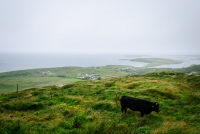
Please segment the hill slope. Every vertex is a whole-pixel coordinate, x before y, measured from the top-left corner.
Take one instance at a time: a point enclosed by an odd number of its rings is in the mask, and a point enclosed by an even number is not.
[[[157,68],[135,67],[120,65],[107,65],[109,66],[93,67],[68,67],[50,68],[36,69],[24,70],[9,72],[4,73],[0,73],[0,93],[11,92],[16,91],[16,87],[17,83],[19,85],[19,89],[22,90],[30,88],[39,88],[50,85],[63,85],[71,83],[78,81],[83,81],[84,78],[84,80],[101,78],[102,79],[106,79],[112,77],[117,77],[131,75],[141,75],[146,74],[151,72],[155,72],[166,71],[166,70],[182,72],[188,74],[200,74],[200,65],[195,65],[190,67],[178,69],[164,68]]]
[[[200,77],[191,75],[189,76],[181,73],[171,72],[157,72],[139,76],[131,76],[89,81],[81,81],[66,85],[61,88],[60,87],[52,86],[41,88],[35,88],[22,91],[18,93],[13,92],[8,94],[5,93],[0,95],[0,133],[74,133],[89,133],[93,134],[100,133],[153,133],[157,134],[164,133],[198,133],[200,126]],[[140,112],[134,112],[128,109],[127,114],[122,114],[119,105],[119,97],[123,95],[127,95],[151,101],[157,101],[160,105],[160,113],[153,112],[149,115],[140,118]]]

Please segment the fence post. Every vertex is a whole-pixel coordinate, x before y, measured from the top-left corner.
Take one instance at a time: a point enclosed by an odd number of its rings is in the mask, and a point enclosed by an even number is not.
[[[62,87],[61,86],[62,96],[64,96],[64,92]]]
[[[16,87],[17,89],[17,94],[18,92],[18,83]]]
[[[50,87],[50,96],[52,100],[52,91]]]

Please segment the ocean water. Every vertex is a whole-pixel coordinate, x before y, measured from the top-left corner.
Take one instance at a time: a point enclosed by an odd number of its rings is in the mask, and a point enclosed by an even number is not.
[[[179,64],[156,66],[159,68],[163,67],[176,68],[187,67],[196,64],[200,64],[200,56],[189,56],[159,55],[134,55],[112,54],[62,54],[31,54],[19,53],[15,54],[5,53],[0,53],[0,72],[7,72],[12,71],[29,69],[44,68],[60,67],[75,66],[85,67],[96,66],[117,65],[126,65],[138,67],[142,67],[148,63],[138,62],[134,62],[130,61],[130,59],[141,58],[150,58],[154,57],[161,58],[165,58],[179,60],[183,61],[183,63]]]
[[[126,65],[137,66],[139,67],[144,65],[147,63],[142,63],[140,62],[136,63],[125,60],[119,60],[124,58],[124,56],[119,54],[21,54],[13,54],[3,53],[5,54],[0,54],[0,72],[7,72],[12,71],[29,69],[44,68],[60,67],[73,66],[88,67],[93,66],[97,66],[116,65]]]

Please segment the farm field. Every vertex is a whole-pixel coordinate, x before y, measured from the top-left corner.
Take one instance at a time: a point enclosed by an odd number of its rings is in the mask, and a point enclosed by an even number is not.
[[[109,66],[91,67],[66,67],[52,68],[36,69],[24,70],[1,73],[0,74],[0,93],[17,91],[16,90],[16,85],[18,84],[19,91],[20,90],[22,90],[30,88],[39,88],[50,85],[56,85],[56,86],[60,85],[60,86],[72,83],[77,81],[81,81],[95,79],[105,79],[113,77],[117,77],[131,75],[145,74],[149,72],[154,72],[156,71],[167,70],[165,69],[141,68],[131,67],[132,66],[114,65],[107,65]],[[172,70],[174,69],[169,69]]]
[[[199,113],[200,109],[200,77],[197,75],[188,75],[181,73],[169,71],[163,72],[154,72],[143,75],[125,76],[94,80],[80,81],[65,85],[63,87],[53,86],[45,86],[41,88],[33,88],[17,92],[7,93],[2,93],[0,96],[0,133],[68,133],[89,133],[93,134],[100,133],[108,134],[113,133],[117,134],[120,133],[136,134],[143,133],[151,133],[155,134],[166,133],[171,133],[175,134],[179,133],[183,134],[191,133],[196,134],[199,132],[200,124],[200,117]],[[128,110],[126,114],[122,114],[121,111],[119,98],[124,95],[135,97],[154,102],[157,101],[160,106],[160,113],[153,112],[148,115],[140,116],[140,112]]]
[[[19,90],[22,90],[32,88],[41,88],[45,86],[53,85],[60,86],[76,82],[77,81],[93,80],[98,79],[105,79],[115,77],[127,76],[132,75],[141,75],[153,72],[168,71],[172,71],[181,72],[187,74],[200,74],[200,67],[199,65],[195,65],[190,67],[178,69],[166,68],[156,68],[136,67],[120,65],[107,65],[109,66],[89,67],[68,67],[50,68],[34,69],[26,70],[14,71],[10,72],[0,73],[0,93],[11,92],[16,91],[17,83],[18,85]]]

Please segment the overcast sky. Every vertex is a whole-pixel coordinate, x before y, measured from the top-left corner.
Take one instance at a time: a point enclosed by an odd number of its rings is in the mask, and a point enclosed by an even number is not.
[[[141,53],[177,54],[200,54],[200,0],[0,0],[0,52],[63,52],[67,53],[74,52],[81,53],[93,52],[102,53],[113,53],[117,52],[134,54]]]

